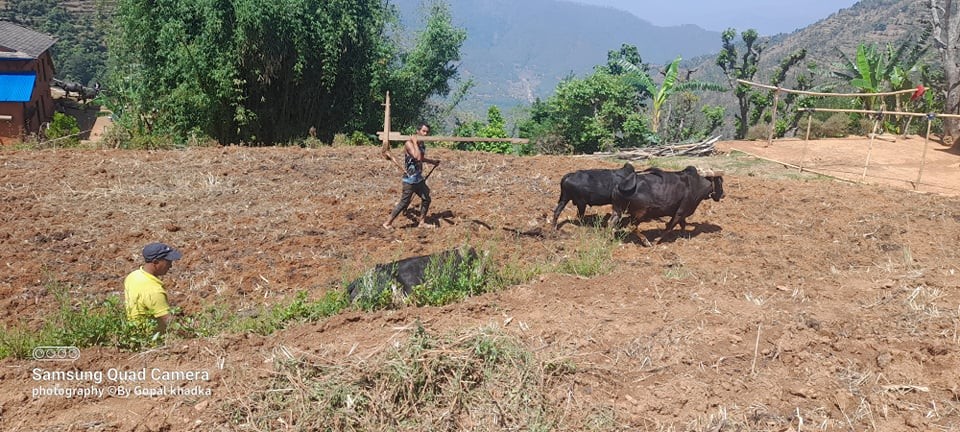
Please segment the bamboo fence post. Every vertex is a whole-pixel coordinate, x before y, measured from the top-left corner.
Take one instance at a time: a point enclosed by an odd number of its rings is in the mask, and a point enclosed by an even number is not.
[[[799,172],[803,172],[803,164],[805,157],[809,144],[810,133],[811,129],[813,112],[808,110],[808,120],[805,137],[804,144],[800,160],[798,164],[798,168]]]
[[[873,144],[876,137],[876,132],[879,126],[882,116],[878,115],[873,128],[870,138],[868,150],[863,171],[861,178],[861,182],[864,182],[871,156]]]
[[[778,86],[775,91],[774,96],[772,112],[772,119],[768,136],[767,147],[771,146],[774,134],[776,129],[777,115],[778,104],[780,89]]]
[[[921,161],[918,171],[917,179],[914,185],[914,189],[918,188],[920,184],[924,168],[925,162],[925,158],[930,134],[931,132],[932,120],[928,115],[927,122],[927,129],[924,142]]]

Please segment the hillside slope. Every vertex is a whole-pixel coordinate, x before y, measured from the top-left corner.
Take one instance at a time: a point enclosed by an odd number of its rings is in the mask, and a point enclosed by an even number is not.
[[[304,292],[314,300],[373,264],[468,244],[490,253],[496,268],[528,277],[511,286],[443,307],[409,307],[368,313],[353,310],[313,322],[289,322],[286,329],[264,336],[247,331],[202,338],[173,337],[167,346],[140,353],[119,352],[114,348],[85,348],[74,363],[8,359],[0,361],[0,418],[4,430],[382,430],[841,430],[956,430],[960,425],[957,382],[960,276],[960,200],[884,187],[861,186],[808,176],[732,154],[697,160],[696,165],[726,168],[724,200],[704,202],[690,220],[689,232],[648,248],[640,245],[638,236],[656,236],[664,222],[652,220],[612,245],[603,230],[594,229],[609,207],[590,208],[586,224],[572,221],[575,210],[567,207],[558,233],[546,227],[562,174],[576,169],[620,166],[619,162],[573,157],[516,157],[435,149],[433,155],[444,161],[431,178],[434,229],[412,229],[409,213],[390,232],[379,225],[401,192],[395,170],[374,147],[302,148],[213,147],[174,151],[65,150],[1,151],[0,246],[0,307],[5,327],[17,324],[33,328],[56,320],[56,287],[60,286],[74,307],[118,294],[123,276],[137,267],[140,246],[161,239],[183,250],[184,257],[164,279],[183,317],[211,317],[206,326],[234,314],[256,317]],[[203,389],[210,394],[127,395],[83,398],[33,392],[50,389],[117,387]],[[131,377],[123,381],[45,378],[44,371],[203,373],[200,378]],[[593,265],[599,274],[579,277]]]

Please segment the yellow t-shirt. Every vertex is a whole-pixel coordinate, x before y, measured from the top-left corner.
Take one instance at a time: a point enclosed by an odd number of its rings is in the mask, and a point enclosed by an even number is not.
[[[162,283],[157,277],[145,271],[141,268],[130,273],[124,281],[125,306],[128,319],[137,320],[148,317],[157,318],[167,315],[170,311],[170,307],[167,301],[167,296]]]

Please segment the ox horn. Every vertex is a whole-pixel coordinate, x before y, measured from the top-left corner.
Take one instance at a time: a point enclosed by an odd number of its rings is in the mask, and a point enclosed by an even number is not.
[[[721,170],[708,169],[700,168],[698,166],[697,170],[700,175],[706,177],[712,177],[721,176],[725,173]]]

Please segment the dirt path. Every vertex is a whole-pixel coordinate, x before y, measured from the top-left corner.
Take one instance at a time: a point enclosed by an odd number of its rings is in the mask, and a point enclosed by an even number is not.
[[[905,138],[888,136],[872,140],[861,137],[807,141],[796,139],[778,140],[768,146],[766,141],[730,141],[718,143],[718,148],[724,151],[735,150],[835,177],[857,182],[888,185],[923,192],[929,192],[954,196],[960,195],[960,155],[950,152],[948,148],[934,141],[925,141],[922,137],[912,136]]]

